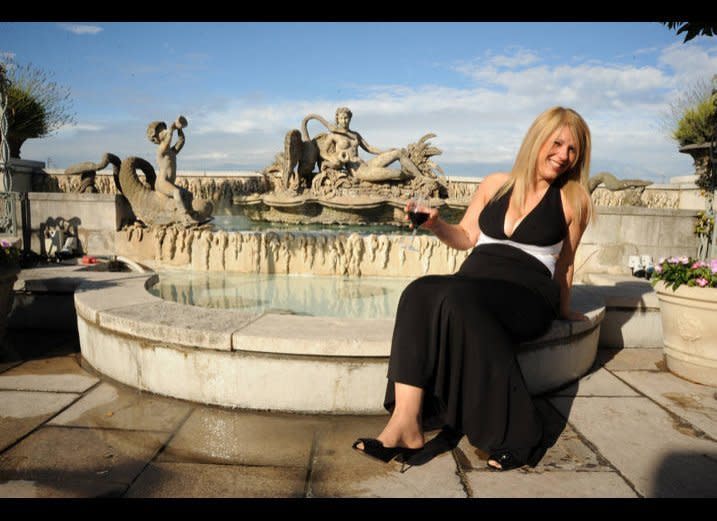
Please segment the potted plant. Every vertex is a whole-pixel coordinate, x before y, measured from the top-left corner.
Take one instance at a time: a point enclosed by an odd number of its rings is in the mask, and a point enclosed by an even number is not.
[[[717,258],[707,261],[683,256],[659,259],[651,280],[656,292],[660,305],[665,359],[668,369],[679,376],[701,384],[717,386]]]
[[[6,331],[8,315],[12,308],[14,294],[13,287],[20,269],[20,262],[21,254],[19,249],[7,240],[0,239],[0,341],[4,336]]]

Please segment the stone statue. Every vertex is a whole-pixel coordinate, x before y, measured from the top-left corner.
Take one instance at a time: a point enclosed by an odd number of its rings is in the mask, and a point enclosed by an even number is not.
[[[360,134],[349,127],[353,113],[346,107],[339,107],[336,112],[336,124],[331,124],[318,114],[309,114],[302,120],[301,131],[293,130],[287,133],[284,143],[284,153],[277,155],[273,164],[264,169],[264,173],[279,173],[281,177],[281,189],[295,192],[304,187],[314,186],[331,177],[331,185],[345,184],[349,185],[353,182],[381,183],[391,181],[403,181],[425,177],[436,179],[433,169],[441,170],[429,160],[432,155],[438,155],[442,152],[434,147],[427,146],[426,140],[436,135],[427,134],[417,143],[406,148],[382,150],[371,146]],[[307,123],[314,118],[327,128],[327,132],[321,133],[312,139],[308,134]],[[376,156],[367,161],[360,158],[358,154],[359,147]],[[400,168],[388,168],[395,161],[400,163]],[[318,167],[318,172],[314,172],[314,167]]]
[[[330,125],[318,115],[312,115],[326,126],[329,132],[323,135],[321,140],[317,140],[321,162],[320,168],[322,172],[328,169],[346,171],[354,177],[362,181],[377,182],[405,179],[411,177],[419,177],[424,175],[409,158],[406,150],[394,148],[382,151],[369,145],[359,133],[348,128],[353,114],[347,107],[339,107],[336,112],[336,126]],[[376,156],[367,162],[361,159],[358,154],[359,147]],[[398,160],[401,164],[401,169],[389,168],[387,166]]]
[[[159,168],[159,177],[155,172],[153,167],[146,160],[136,157],[130,157],[122,161],[117,181],[118,189],[128,200],[136,216],[147,225],[165,225],[177,223],[188,227],[211,221],[212,204],[208,201],[193,197],[190,192],[174,184],[176,177],[176,156],[181,150],[185,142],[183,130],[187,125],[187,119],[180,115],[168,128],[165,122],[155,121],[149,124],[147,134],[150,141],[158,145],[157,154],[157,161]],[[141,182],[135,172],[138,168],[143,172],[148,186]],[[175,145],[171,144],[173,132],[177,129],[178,139]]]
[[[120,165],[120,160],[118,156],[110,153],[105,153],[99,163],[85,162],[72,165],[65,170],[65,174],[71,175],[80,174],[81,185],[78,190],[79,193],[98,193],[99,191],[95,185],[96,171],[104,169],[110,162],[113,166],[113,176],[117,185],[118,181],[118,176]]]
[[[645,188],[653,183],[649,181],[637,180],[620,180],[612,174],[608,172],[601,172],[589,178],[588,182],[589,192],[592,194],[599,185],[602,184],[611,191],[625,190],[631,188]]]

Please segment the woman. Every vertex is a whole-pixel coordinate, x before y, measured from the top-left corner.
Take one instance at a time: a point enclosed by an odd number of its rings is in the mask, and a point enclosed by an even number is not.
[[[386,462],[397,456],[405,460],[418,457],[424,444],[423,429],[444,428],[437,438],[456,443],[463,433],[473,445],[490,454],[488,465],[493,470],[506,470],[537,462],[541,456],[542,422],[524,382],[515,354],[521,343],[544,334],[554,319],[581,320],[587,317],[569,309],[575,251],[593,212],[587,189],[591,146],[589,127],[573,109],[554,107],[539,115],[526,134],[511,172],[493,174],[485,178],[475,193],[459,225],[445,223],[432,208],[425,226],[447,245],[463,250],[476,246],[455,275],[423,276],[405,288],[398,305],[389,364],[385,406],[392,414],[386,426],[376,439],[362,438],[353,443],[355,449]]]

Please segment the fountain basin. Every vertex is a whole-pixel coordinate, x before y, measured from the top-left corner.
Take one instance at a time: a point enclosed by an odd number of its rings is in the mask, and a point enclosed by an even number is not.
[[[288,315],[277,313],[251,313],[228,309],[211,309],[168,302],[150,294],[147,289],[157,281],[157,274],[139,277],[135,274],[110,282],[85,282],[74,292],[82,356],[98,371],[125,384],[154,393],[197,402],[249,409],[338,414],[376,414],[384,412],[382,406],[394,319],[361,319]],[[575,286],[573,305],[590,319],[582,322],[556,321],[546,335],[524,346],[518,358],[529,389],[534,395],[548,391],[573,381],[585,374],[595,360],[600,324],[605,313],[602,300],[585,287]]]

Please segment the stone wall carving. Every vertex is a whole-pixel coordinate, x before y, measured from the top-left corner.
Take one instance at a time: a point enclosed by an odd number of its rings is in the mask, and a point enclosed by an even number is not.
[[[248,273],[310,273],[317,275],[360,276],[417,276],[427,274],[453,273],[470,252],[456,250],[448,247],[433,236],[417,235],[420,253],[406,252],[400,247],[401,235],[341,233],[319,235],[309,232],[237,232],[213,231],[208,228],[186,229],[174,225],[165,227],[141,228],[137,226],[127,227],[116,233],[117,253],[154,266],[184,268],[202,271],[230,271]]]

